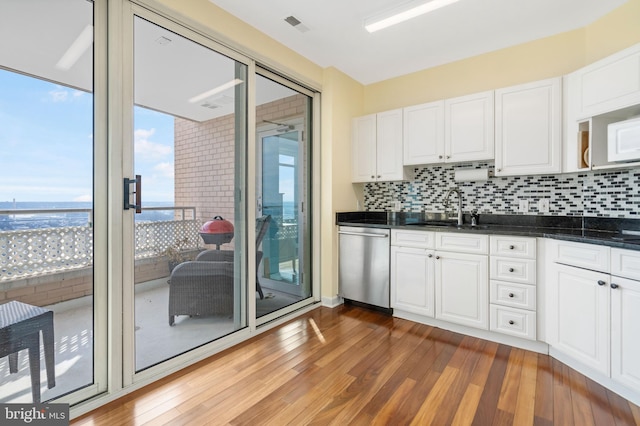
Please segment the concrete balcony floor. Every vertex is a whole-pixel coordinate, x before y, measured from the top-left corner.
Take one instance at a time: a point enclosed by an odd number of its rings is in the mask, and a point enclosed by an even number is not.
[[[173,327],[169,326],[167,313],[169,289],[166,278],[136,285],[135,304],[135,318],[136,370],[140,371],[156,364],[233,332],[238,328],[232,318],[222,316],[200,317],[179,316]],[[92,296],[48,306],[54,313],[56,380],[56,386],[51,389],[47,388],[44,354],[41,344],[41,395],[42,401],[50,400],[93,383],[93,339]],[[29,365],[27,351],[19,352],[18,373],[9,374],[8,356],[0,359],[0,403],[30,403],[32,399]],[[273,311],[296,302],[302,299],[262,286],[266,296],[264,300],[256,299],[258,314]]]

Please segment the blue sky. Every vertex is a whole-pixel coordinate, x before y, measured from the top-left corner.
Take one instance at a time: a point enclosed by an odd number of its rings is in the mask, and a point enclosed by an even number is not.
[[[92,201],[93,164],[93,135],[92,94],[3,70],[0,70],[0,201],[65,201]],[[173,117],[164,114],[135,107],[135,173],[143,175],[145,204],[154,201],[173,201],[173,164],[174,160],[173,143]]]

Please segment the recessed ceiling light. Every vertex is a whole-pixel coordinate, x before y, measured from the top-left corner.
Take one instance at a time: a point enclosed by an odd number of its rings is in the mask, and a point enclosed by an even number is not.
[[[193,103],[197,103],[218,93],[222,92],[235,86],[239,84],[243,83],[243,80],[238,79],[234,79],[217,87],[210,90],[204,92],[189,99],[188,102]]]
[[[392,9],[366,19],[364,24],[365,28],[368,32],[374,32],[405,21],[440,8],[459,1],[460,0],[433,0],[426,2],[423,0],[415,0],[403,4]]]
[[[303,33],[309,31],[309,28],[304,25],[300,20],[293,16],[289,16],[283,20],[285,20],[285,21],[298,30]]]

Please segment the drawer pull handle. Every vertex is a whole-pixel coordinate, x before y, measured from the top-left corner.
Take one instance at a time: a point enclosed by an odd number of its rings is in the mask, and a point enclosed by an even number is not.
[[[615,289],[619,288],[619,285],[614,283],[611,283],[610,287],[613,289]]]
[[[510,245],[509,248],[509,249],[514,250],[515,248],[515,246],[514,245]]]
[[[507,295],[511,298],[515,297],[514,296],[514,293],[510,293]]]
[[[606,282],[602,280],[598,280],[597,284],[600,286],[602,286],[606,285]]]
[[[514,272],[514,268],[509,268],[509,272],[512,272],[510,273]]]
[[[513,325],[516,323],[512,320],[509,320],[509,325]]]

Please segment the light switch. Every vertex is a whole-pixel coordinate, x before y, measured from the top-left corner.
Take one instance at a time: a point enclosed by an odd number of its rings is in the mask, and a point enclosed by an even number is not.
[[[549,202],[549,200],[547,199],[541,199],[539,200],[538,201],[538,211],[541,213],[548,213],[550,209]]]
[[[526,200],[519,200],[519,206],[518,211],[522,213],[527,213],[529,210],[529,205],[528,200],[524,199]]]

